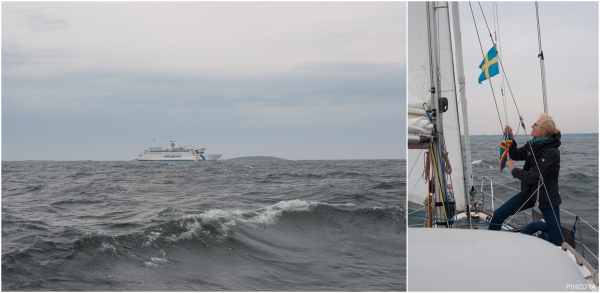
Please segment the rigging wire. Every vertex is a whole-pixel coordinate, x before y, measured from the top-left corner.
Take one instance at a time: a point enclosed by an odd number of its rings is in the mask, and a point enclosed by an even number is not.
[[[599,259],[598,256],[597,256],[583,243],[579,241],[576,240],[574,241],[582,245],[582,247],[583,247],[590,253],[598,260]]]
[[[449,217],[449,206],[445,204],[449,203],[448,192],[446,185],[446,179],[443,174],[446,170],[446,163],[442,161],[442,157],[446,151],[444,141],[444,137],[442,133],[438,133],[436,128],[434,125],[434,134],[438,138],[435,142],[436,149],[434,148],[433,143],[430,146],[430,154],[433,165],[434,171],[437,176],[433,176],[437,179],[439,193],[444,211],[444,215],[446,219],[446,226],[450,229],[450,225],[448,221]],[[437,62],[437,70],[435,70],[436,74],[434,81],[437,90],[434,96],[434,103],[438,103],[438,97],[435,95],[441,93],[442,88],[441,87],[442,76],[439,62]],[[439,18],[436,22],[436,29],[438,33],[435,37],[437,38],[436,42],[440,44],[440,37],[439,33],[441,30]],[[441,60],[441,50],[440,46],[436,46],[436,50],[434,53],[438,61]],[[439,17],[439,14],[435,13],[434,18]],[[442,119],[440,114],[437,119]]]
[[[502,60],[500,47],[500,42],[495,42],[489,29],[489,25],[488,24],[480,2],[478,2],[479,6],[491,39],[493,44],[498,44],[497,54],[498,60],[502,69],[502,80],[504,85],[504,79],[508,83],[504,68],[503,68],[501,60]],[[497,103],[494,90],[492,84],[491,79],[492,78],[488,79],[494,100],[499,119],[502,134],[504,132],[504,128],[501,119],[500,114]],[[503,99],[505,119],[506,124],[508,124],[508,119],[506,97],[502,88],[501,89],[501,94]],[[470,2],[469,3],[471,10],[473,19],[477,33],[480,46],[482,53],[484,59],[485,56],[482,45],[474,15]],[[497,7],[498,6],[494,5],[494,26],[498,22],[497,11]],[[518,114],[520,115],[519,111],[513,96],[513,100]],[[518,189],[518,184],[516,178],[513,178],[515,183]],[[521,122],[524,129],[525,129],[523,122]],[[499,32],[499,22],[497,26]],[[512,96],[512,90],[511,93]]]
[[[545,75],[544,56],[542,48],[541,33],[539,18],[539,13],[537,0],[535,3],[536,11],[537,29],[538,33],[538,37],[539,53],[538,58],[540,58],[541,74],[542,90],[543,94],[544,108],[544,113],[548,113],[546,84],[545,79]]]
[[[595,231],[595,232],[600,233],[597,229],[586,221],[581,217],[579,217],[579,220],[582,221],[590,227],[588,228],[590,228]],[[560,209],[561,211],[566,213],[572,216],[577,216],[565,210],[561,209]]]
[[[493,2],[494,25],[495,32],[497,33],[496,43],[497,45],[497,50],[499,61],[502,57],[502,48],[501,50],[502,45],[500,33],[499,15],[497,6],[497,2]],[[506,76],[503,74],[501,77],[502,84],[500,88],[503,106],[504,106],[505,124],[507,126],[509,122],[508,115],[508,104],[506,99],[505,86]],[[513,178],[515,184],[519,189],[519,185],[516,178]],[[520,127],[520,124],[517,128],[517,134]],[[513,136],[510,138],[514,140]],[[502,131],[504,132],[504,128]]]
[[[494,18],[494,28],[497,35],[496,39],[497,49],[498,55],[501,56],[502,49],[501,48],[502,43],[501,40],[499,20],[499,16],[497,6],[497,2],[493,2]],[[502,78],[502,85],[500,89],[504,108],[505,120],[505,124],[509,124],[508,115],[508,107],[506,99],[506,95],[504,90],[505,86],[505,78]],[[500,56],[499,59],[501,58]]]
[[[534,159],[535,164],[539,174],[539,182],[541,182],[541,186],[543,186],[546,193],[546,196],[551,207],[553,206],[546,186],[538,164],[537,159]],[[538,21],[538,39],[540,48],[541,50],[541,35],[539,27],[539,16],[537,6],[537,2],[535,2],[536,6],[536,14]],[[560,223],[556,214],[556,213],[552,207],[553,216],[554,214],[554,219],[559,225],[560,227]],[[534,153],[533,146],[533,142],[530,142],[529,145],[532,152],[533,155]],[[564,241],[564,236],[562,233],[562,229],[559,229],[559,231]],[[538,191],[538,199],[539,197],[539,189]],[[542,71],[542,77],[543,75],[543,69]],[[545,83],[543,79],[542,83]],[[543,54],[542,56],[542,61],[543,59]],[[543,61],[542,63],[542,68],[543,66]],[[538,204],[536,201],[536,205]]]
[[[431,198],[432,200],[431,193],[431,182],[429,174],[427,176],[427,206],[426,204],[427,212],[427,216],[432,216],[431,203]],[[432,220],[428,220],[427,223],[427,227],[432,227]],[[429,160],[425,163],[429,164]],[[426,153],[429,155],[429,152]]]
[[[600,233],[600,231],[592,225],[586,221],[585,220],[585,219],[580,216],[579,219],[581,221],[585,223],[586,225],[597,233]],[[498,181],[489,179],[495,184],[497,184],[499,185],[518,192],[518,190],[513,188]],[[570,215],[574,217],[578,216],[568,211],[561,208],[560,211]],[[502,202],[504,204],[505,202],[500,199],[492,197],[493,200]],[[491,196],[490,195],[484,192],[483,194],[487,196]]]
[[[473,10],[470,1],[469,4],[473,18],[477,35],[479,41],[480,49],[482,54],[482,58],[485,59],[485,54],[482,46],[481,39],[479,33],[478,28],[476,24]],[[502,129],[502,124],[500,112],[498,108],[498,106],[493,88],[491,82],[492,81],[488,79],[490,84],[490,86],[494,100],[499,120],[501,129]],[[486,26],[487,24],[487,19],[486,21]],[[488,30],[489,32],[489,27]],[[493,38],[492,41],[493,43]]]
[[[521,125],[525,130],[525,126],[521,115],[513,95],[512,90],[509,83],[504,70],[500,54],[498,54],[498,61],[502,69],[503,75],[507,82],[508,87],[510,92],[518,114],[520,118]],[[544,179],[540,171],[539,165],[536,158],[534,159],[535,165],[538,171],[539,175],[539,180],[540,184],[537,191],[538,193],[538,199],[539,197],[539,190],[541,186],[543,186],[547,197],[550,204],[552,206]],[[483,57],[485,59],[485,55],[482,47],[481,40],[475,19],[473,10],[470,1],[469,3],[472,14],[473,19],[477,33],[478,38]],[[491,40],[494,42],[489,26],[482,7],[480,2],[478,2],[479,6],[485,22]],[[492,92],[494,99],[495,104],[499,118],[501,129],[502,127],[502,122],[500,116],[496,99],[494,92],[492,87]],[[541,49],[541,36],[539,28],[538,28],[538,39]],[[535,153],[533,147],[532,142],[529,142],[529,146],[532,152]],[[554,220],[559,223],[558,219],[553,209]],[[524,132],[528,142],[529,138],[526,131]],[[560,232],[564,240],[564,237],[561,230]],[[536,1],[536,14],[537,12],[537,3]],[[539,27],[539,16],[538,18],[538,27]],[[491,79],[490,81],[490,87],[491,85]],[[502,133],[504,130],[502,128]],[[538,203],[536,201],[536,206]]]
[[[539,50],[541,54],[542,52],[541,33],[541,32],[539,20],[539,11],[537,1],[535,3],[536,12],[537,28],[538,36],[538,40]]]
[[[432,152],[432,156],[431,157],[433,165],[434,171],[437,175],[433,177],[438,179],[434,181],[438,184],[438,190],[442,191],[443,190],[443,186],[440,180],[440,175],[438,171],[437,156],[437,155],[434,150],[433,144],[431,144],[430,147],[430,152]],[[442,206],[444,211],[445,221],[448,228],[450,228],[450,225],[448,221],[448,215],[446,209],[445,201],[443,197],[441,191],[440,194],[440,198],[442,202]]]
[[[461,220],[455,219],[454,222],[459,223],[464,223],[474,225],[483,225],[488,226],[490,225],[501,226],[505,227],[508,231],[513,231],[514,228],[509,227],[506,223],[498,224],[483,222],[477,222]],[[424,218],[432,220],[446,220],[443,218],[432,217],[419,215],[412,213],[407,214],[408,217],[420,218]],[[509,224],[513,225],[512,223]]]
[[[507,77],[506,78],[505,68],[504,70],[502,59],[500,55],[498,55],[498,59],[501,69],[501,73],[504,77],[506,79],[506,83],[510,93],[519,117],[522,117],[519,110],[515,100],[513,92]],[[471,4],[471,2],[469,2],[474,23],[477,33],[478,38],[482,52],[483,52],[481,41],[479,34],[478,28],[476,23],[474,13]],[[482,14],[487,26],[487,21],[483,12],[483,9],[481,8],[481,4],[479,3]],[[494,96],[494,101],[496,101],[495,96],[492,89],[492,92]],[[522,127],[525,129],[523,122],[521,122]],[[489,25],[488,27],[488,32],[489,30]],[[500,112],[497,109],[498,113]],[[484,57],[485,59],[485,55],[483,55]],[[498,108],[497,106],[496,104],[496,108]],[[490,35],[491,37],[491,32]]]
[[[419,159],[419,158],[422,154],[423,150],[421,150],[419,154],[419,155],[415,161],[415,162],[412,167],[411,170],[407,176],[407,179],[411,175],[415,166]],[[418,179],[417,181],[413,187],[412,191],[413,190],[414,191],[416,187],[419,182]]]

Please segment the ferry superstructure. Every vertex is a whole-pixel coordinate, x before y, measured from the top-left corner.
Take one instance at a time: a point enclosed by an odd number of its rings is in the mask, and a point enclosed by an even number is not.
[[[219,160],[222,154],[205,154],[205,148],[201,147],[197,148],[190,146],[178,146],[176,141],[170,141],[168,148],[158,147],[150,147],[149,149],[142,152],[137,156],[137,161],[214,161]]]

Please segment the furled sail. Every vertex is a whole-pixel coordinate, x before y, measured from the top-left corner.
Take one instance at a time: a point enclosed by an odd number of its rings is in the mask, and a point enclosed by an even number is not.
[[[440,108],[446,108],[446,105],[433,105],[432,101],[447,100],[447,111],[441,114],[442,109],[436,109],[437,131],[446,150],[441,153],[448,153],[446,165],[451,167],[450,180],[445,182],[446,187],[453,191],[457,210],[465,210],[465,181],[458,108],[458,103],[453,61],[452,40],[450,30],[449,6],[447,2],[408,2],[408,9],[408,77],[408,136],[423,134],[432,135],[433,126],[430,122],[425,109]],[[407,183],[408,198],[412,203],[423,204],[428,195],[428,187],[422,176],[425,165],[425,149],[416,149],[409,144],[407,164],[409,171]]]
[[[408,15],[408,27],[411,28],[408,32],[409,44],[408,52],[409,56],[408,61],[408,83],[407,81],[408,93],[407,99],[408,107],[407,111],[408,117],[408,135],[421,134],[430,134],[432,130],[433,126],[430,122],[425,111],[426,106],[428,109],[431,98],[430,90],[432,82],[430,56],[426,7],[426,2],[409,2],[408,4],[410,13]]]
[[[408,2],[408,42],[407,55],[408,53],[407,103],[408,137],[415,136],[419,134],[432,134],[433,125],[429,120],[424,108],[429,108],[429,104],[431,99],[432,76],[428,35],[427,9],[426,2]],[[425,181],[422,178],[424,167],[424,160],[425,150],[421,149],[412,149],[409,145],[407,160],[408,171],[407,186],[408,200],[422,205],[428,194],[428,188]]]

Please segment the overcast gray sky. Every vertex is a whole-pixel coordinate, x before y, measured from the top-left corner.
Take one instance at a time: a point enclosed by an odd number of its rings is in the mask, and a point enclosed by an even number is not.
[[[223,159],[245,156],[263,155],[294,159],[399,159],[405,156],[405,2],[330,2],[264,2],[260,3],[194,2],[2,2],[2,160],[133,160],[138,152],[151,146],[166,146],[171,139],[183,145],[203,145],[209,153],[223,153]]]
[[[549,113],[563,133],[598,133],[598,51],[598,2],[538,2],[542,45],[545,58],[545,70]],[[531,2],[497,2],[499,25],[494,29],[493,2],[480,2],[492,34],[500,36],[501,59],[519,110],[525,121],[528,134],[532,124],[536,122],[543,110],[540,62],[537,56],[539,51],[535,4]],[[468,2],[459,2],[463,45],[463,49],[470,134],[496,134],[501,135],[502,131],[490,87],[489,82],[477,83],[481,71],[478,67],[483,59],[470,7]],[[492,45],[478,2],[471,2],[482,42],[483,50],[487,53]],[[502,99],[499,88],[502,79],[497,75],[492,80],[503,124],[506,123]],[[511,96],[508,94],[508,124],[516,128],[518,121],[518,115]]]

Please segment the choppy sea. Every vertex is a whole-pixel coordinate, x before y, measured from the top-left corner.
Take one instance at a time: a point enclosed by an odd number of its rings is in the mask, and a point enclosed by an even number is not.
[[[559,148],[561,156],[561,166],[559,180],[559,187],[562,200],[560,217],[562,226],[572,229],[577,215],[583,220],[578,223],[576,230],[576,237],[582,236],[581,241],[589,251],[579,244],[576,248],[594,268],[598,269],[598,232],[599,180],[599,165],[598,134],[563,134],[561,140],[562,144]],[[488,210],[492,208],[490,196],[483,196],[481,189],[488,194],[491,194],[490,182],[486,177],[494,180],[493,193],[494,197],[505,202],[517,193],[516,189],[520,187],[520,181],[514,179],[506,168],[504,173],[499,171],[499,149],[501,136],[470,136],[471,156],[474,179],[474,185],[477,192],[476,199],[484,198],[484,203]],[[524,225],[531,220],[520,213],[511,220],[517,224]],[[422,218],[408,216],[409,225],[422,225]],[[527,140],[526,136],[517,134],[516,141],[518,146],[522,146]],[[409,202],[408,207],[408,214],[421,207]],[[515,166],[523,168],[523,161],[516,161]],[[498,208],[503,202],[498,201],[493,208]],[[589,223],[592,228],[582,221]]]
[[[65,162],[40,161],[2,162],[2,291],[278,291],[405,291],[406,270],[405,160],[356,161],[223,161],[204,163],[91,162],[87,161]],[[597,176],[577,175],[577,180],[599,181]]]

